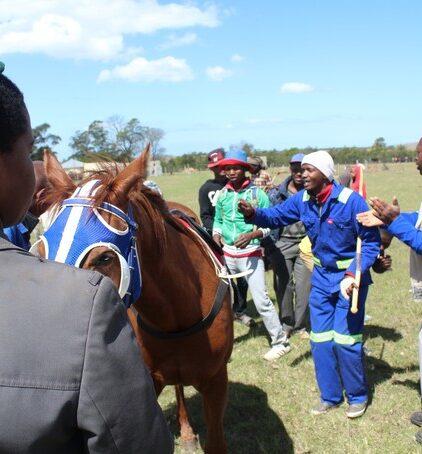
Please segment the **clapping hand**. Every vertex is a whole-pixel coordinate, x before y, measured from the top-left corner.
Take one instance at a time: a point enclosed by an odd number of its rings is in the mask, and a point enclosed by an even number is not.
[[[383,201],[377,197],[374,197],[369,200],[372,210],[362,213],[358,214],[357,217],[358,221],[367,227],[372,227],[377,226],[388,225],[395,220],[400,213],[400,209],[397,198],[393,197],[392,205]]]

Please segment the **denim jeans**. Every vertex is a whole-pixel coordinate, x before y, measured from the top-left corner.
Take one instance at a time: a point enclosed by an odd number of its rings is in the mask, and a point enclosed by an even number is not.
[[[247,307],[247,300],[248,284],[245,278],[242,277],[237,279],[235,284],[232,280],[234,295],[233,312],[239,316],[245,314]]]
[[[277,312],[267,292],[265,280],[265,272],[263,259],[260,257],[248,257],[236,258],[227,256],[225,257],[228,270],[232,274],[252,270],[251,274],[245,276],[256,308],[263,320],[263,322],[270,336],[272,346],[280,344],[286,341]]]

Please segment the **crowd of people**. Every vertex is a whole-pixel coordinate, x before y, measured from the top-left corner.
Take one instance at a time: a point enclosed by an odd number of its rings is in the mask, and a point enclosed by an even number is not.
[[[22,93],[2,72],[4,66],[0,65],[0,218],[0,296],[0,452],[28,453],[66,452],[173,452],[173,440],[156,399],[151,378],[139,354],[139,350],[128,322],[125,308],[112,282],[96,272],[84,271],[37,258],[25,251],[29,248],[29,236],[45,209],[39,201],[48,183],[41,163],[30,160],[33,141],[30,119]],[[369,211],[361,183],[361,168],[356,166],[343,186],[334,180],[334,160],[325,150],[293,156],[290,162],[290,176],[277,186],[265,170],[265,163],[258,157],[247,157],[244,151],[235,148],[225,152],[220,148],[209,153],[209,168],[215,175],[199,191],[200,214],[204,227],[222,249],[229,274],[237,275],[233,308],[235,321],[251,327],[254,319],[246,312],[248,291],[269,335],[271,346],[264,356],[267,361],[278,361],[291,350],[289,339],[294,333],[310,339],[320,400],[311,410],[314,415],[323,415],[348,400],[347,418],[363,416],[368,403],[368,388],[365,372],[363,342],[365,303],[371,281],[370,268],[379,273],[391,268],[391,258],[384,252],[394,236],[411,248],[411,282],[414,300],[422,300],[422,204],[419,212],[402,213],[396,199],[390,204],[375,197],[369,200]],[[265,277],[266,266],[272,267],[278,311],[268,295]],[[422,138],[417,147],[417,167],[422,176]],[[351,311],[351,295],[358,292],[357,313]],[[410,416],[413,423],[422,426],[422,411]],[[356,255],[357,239],[361,242],[361,253]],[[415,437],[422,444],[422,431]],[[422,329],[419,348],[422,353]]]
[[[290,176],[276,187],[266,171],[262,159],[256,157],[248,158],[243,150],[231,149],[226,154],[222,148],[209,153],[209,166],[216,176],[200,187],[199,200],[202,221],[217,243],[222,247],[229,272],[233,274],[244,273],[247,285],[239,284],[237,293],[242,301],[242,316],[238,316],[235,308],[235,320],[242,322],[246,310],[244,288],[249,288],[253,302],[268,332],[272,347],[263,357],[271,362],[290,352],[289,337],[296,331],[306,338],[309,334],[317,381],[321,398],[311,412],[315,415],[324,414],[342,404],[345,397],[348,402],[347,417],[354,418],[364,415],[368,402],[368,389],[364,364],[363,331],[365,316],[365,303],[372,280],[370,270],[381,273],[391,269],[392,259],[385,251],[395,235],[411,247],[411,278],[414,300],[421,298],[421,254],[420,245],[422,213],[402,214],[403,221],[398,228],[394,226],[400,211],[395,201],[391,206],[374,197],[370,201],[373,210],[369,212],[366,202],[366,185],[361,184],[363,165],[354,165],[342,179],[343,186],[334,180],[334,161],[327,151],[322,150],[306,155],[299,154],[292,157],[290,163]],[[268,294],[265,283],[264,256],[273,269],[274,289],[279,307],[278,313]],[[358,311],[351,313],[351,296],[354,290],[358,290]],[[422,169],[422,139],[417,148],[418,170]],[[412,416],[412,421],[422,425],[422,413]],[[357,259],[356,248],[358,237],[361,242],[361,251]],[[362,276],[357,286],[355,277],[358,273]],[[309,257],[314,265],[309,267]],[[246,315],[248,326],[250,316]]]

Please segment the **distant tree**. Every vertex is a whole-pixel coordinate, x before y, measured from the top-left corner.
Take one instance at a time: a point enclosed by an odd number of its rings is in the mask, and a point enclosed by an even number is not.
[[[241,147],[240,147],[248,156],[252,156],[255,152],[254,145],[250,143],[243,141],[241,143]]]
[[[97,155],[119,161],[131,161],[136,155],[140,153],[147,142],[151,142],[153,156],[164,150],[158,146],[160,141],[164,135],[164,131],[157,128],[149,128],[141,125],[140,120],[133,118],[126,122],[122,117],[114,116],[105,121],[95,121],[91,123],[86,131],[78,131],[71,137],[70,146],[74,151],[71,157],[84,161],[92,159],[92,155]]]
[[[133,159],[142,149],[144,147],[147,128],[141,125],[140,121],[134,117],[126,123],[121,117],[111,117],[107,122],[110,129],[113,150],[113,154],[117,155],[119,160],[126,161]]]
[[[165,157],[166,151],[167,151],[165,147],[159,147],[156,152],[155,155],[155,159],[163,159],[161,158]]]
[[[372,147],[374,149],[385,149],[386,147],[386,142],[384,138],[385,137],[379,137],[377,138],[376,138]]]
[[[104,122],[96,120],[90,124],[86,131],[77,131],[71,138],[69,146],[75,151],[70,157],[83,161],[89,160],[89,155],[96,154],[106,157],[113,158],[113,152],[112,147],[108,139],[108,133],[104,126]]]
[[[162,129],[158,128],[148,127],[149,128],[145,128],[145,141],[150,143],[151,145],[151,149],[152,159],[156,160],[160,157],[160,152],[163,150],[162,147],[159,147],[160,142],[163,138],[165,134],[165,133]]]
[[[34,142],[31,154],[31,160],[42,160],[44,149],[55,153],[52,148],[56,145],[60,143],[61,139],[60,136],[49,133],[50,126],[48,123],[44,123],[39,125],[32,129],[32,133],[34,138]]]

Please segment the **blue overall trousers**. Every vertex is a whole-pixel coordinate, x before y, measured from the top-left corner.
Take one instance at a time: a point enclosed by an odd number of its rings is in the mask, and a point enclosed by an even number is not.
[[[350,310],[350,300],[346,300],[339,291],[333,292],[326,287],[318,286],[319,276],[324,273],[323,282],[326,282],[327,274],[333,279],[341,281],[344,275],[344,270],[331,271],[315,265],[313,275],[313,285],[309,300],[311,324],[311,348],[315,366],[316,377],[321,395],[321,400],[333,405],[343,401],[343,388],[349,403],[359,403],[367,401],[368,397],[367,386],[365,374],[362,335],[364,322],[365,302],[368,291],[368,285],[359,288],[358,311],[355,315]]]

